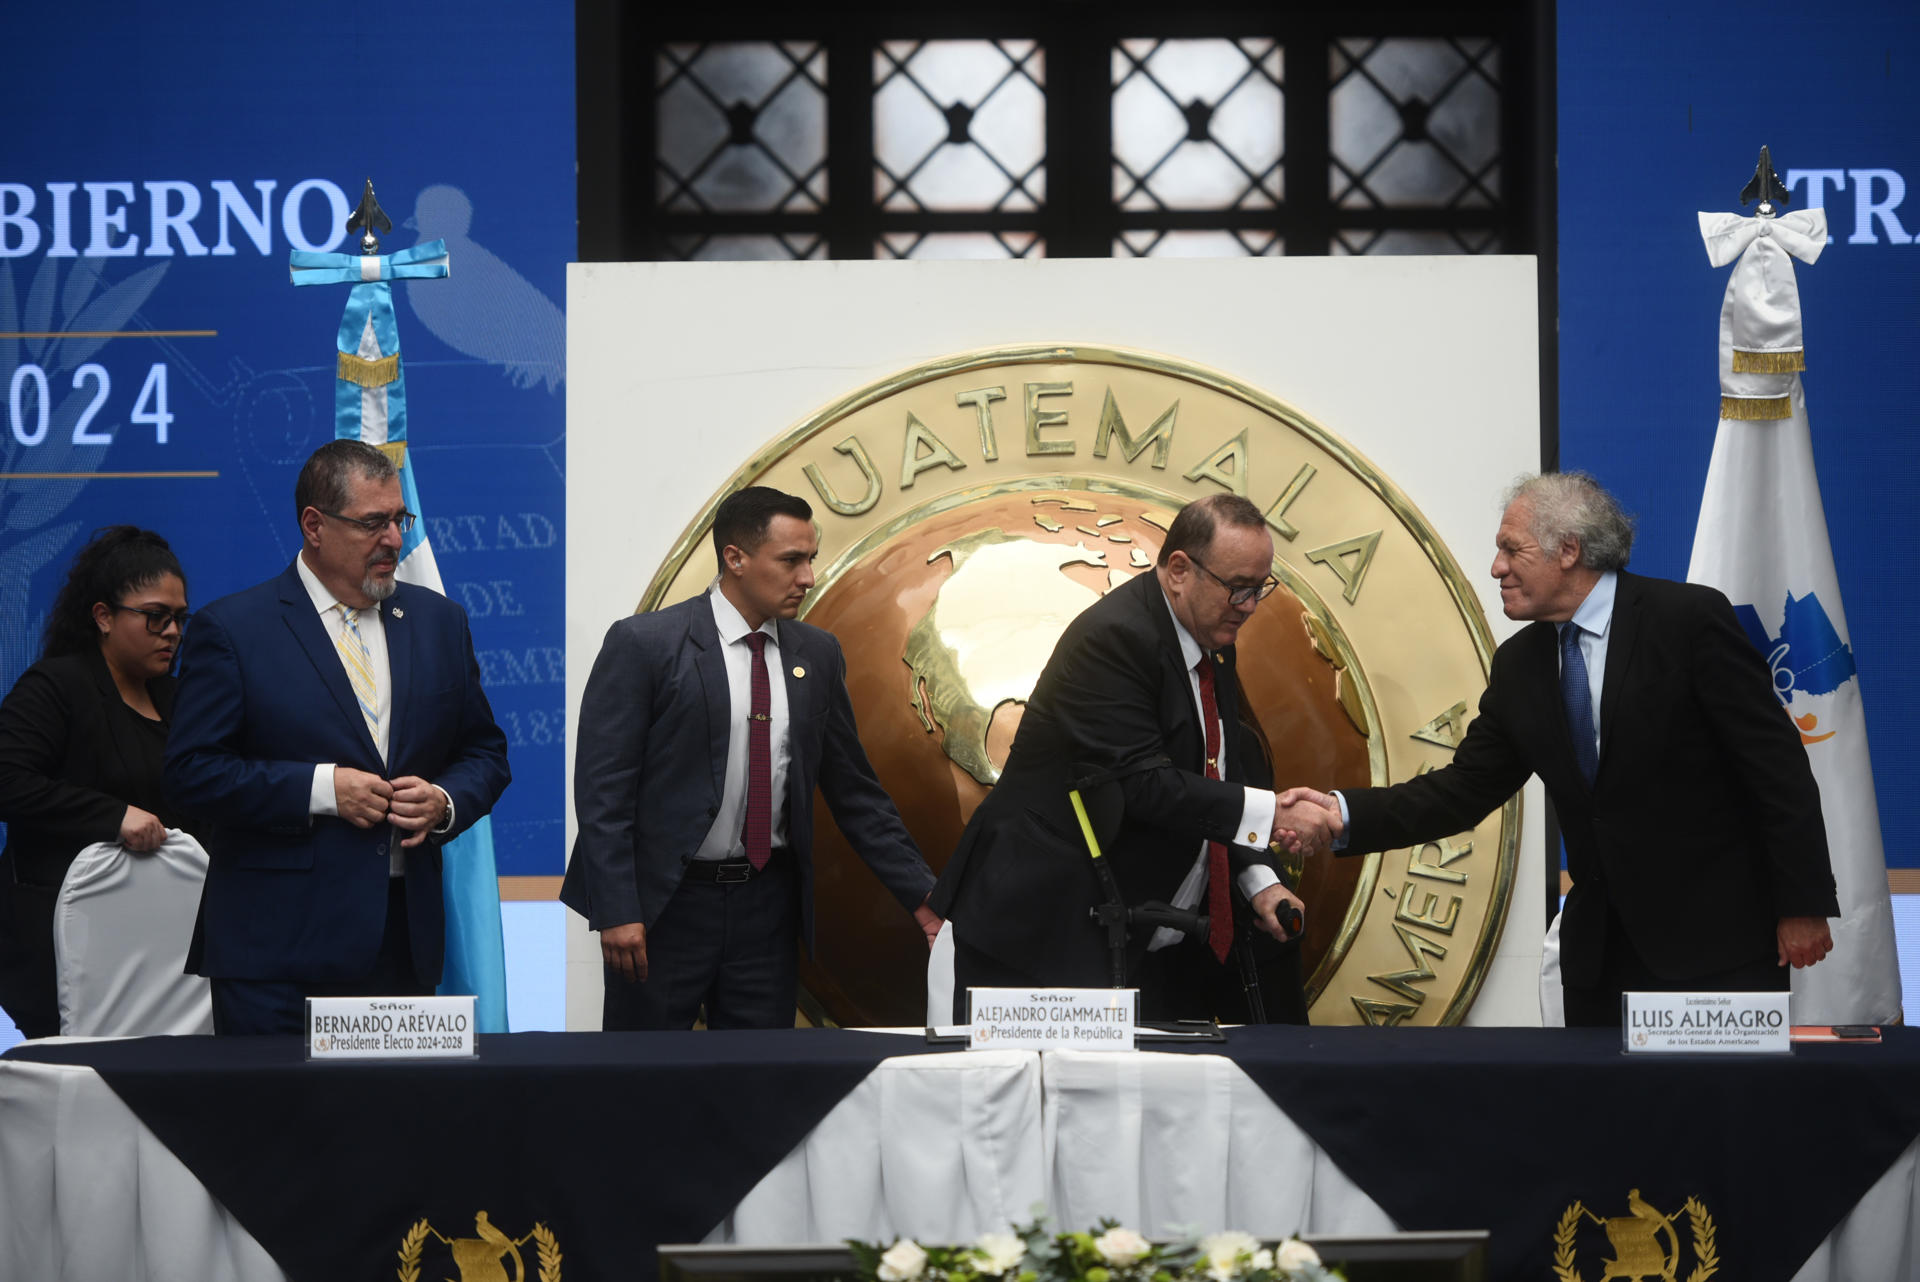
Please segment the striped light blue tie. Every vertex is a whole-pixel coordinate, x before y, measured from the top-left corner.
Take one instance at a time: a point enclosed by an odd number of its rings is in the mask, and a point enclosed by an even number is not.
[[[359,611],[341,604],[340,609],[344,624],[337,641],[337,646],[371,738],[377,749],[379,745],[378,706],[377,688],[371,669],[371,659],[364,640],[358,628]]]

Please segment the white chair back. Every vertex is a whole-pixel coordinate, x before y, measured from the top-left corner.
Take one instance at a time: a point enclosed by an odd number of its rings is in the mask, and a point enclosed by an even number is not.
[[[1544,937],[1540,977],[1540,1000],[1542,1027],[1565,1027],[1565,1021],[1560,959],[1560,935],[1561,915],[1557,913],[1550,924]]]
[[[164,844],[151,854],[132,854],[117,843],[97,843],[84,849],[69,868],[56,901],[53,927],[61,1033],[70,1036],[129,1036],[212,1033],[210,981],[183,971],[208,864],[208,855],[189,834],[171,829]]]
[[[953,1023],[954,951],[953,922],[948,920],[943,922],[930,953],[927,975],[927,999],[926,1022],[928,1027],[944,1027]]]

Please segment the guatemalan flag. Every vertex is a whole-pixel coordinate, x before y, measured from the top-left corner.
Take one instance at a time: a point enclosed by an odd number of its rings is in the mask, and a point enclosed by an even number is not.
[[[1775,691],[1799,730],[1816,777],[1843,917],[1834,929],[1834,949],[1823,962],[1793,974],[1792,1021],[1797,1024],[1899,1023],[1902,1007],[1889,892],[1861,697],[1816,475],[1800,372],[1806,365],[1793,257],[1812,265],[1826,244],[1825,214],[1816,208],[1775,216],[1764,203],[1759,217],[1700,213],[1700,228],[1714,267],[1734,266],[1720,321],[1721,416],[1698,520],[1688,579],[1723,591],[1773,671]]]
[[[433,240],[393,254],[373,257],[294,251],[290,260],[295,285],[352,283],[337,340],[336,438],[362,440],[381,449],[398,464],[404,505],[410,512],[423,513],[407,438],[407,409],[390,280],[443,278],[449,274],[445,241]],[[476,1029],[488,1033],[508,1031],[503,936],[490,817],[485,816],[443,848],[443,887],[446,923],[445,963],[439,993],[476,996]],[[397,578],[445,594],[423,519],[404,535]]]

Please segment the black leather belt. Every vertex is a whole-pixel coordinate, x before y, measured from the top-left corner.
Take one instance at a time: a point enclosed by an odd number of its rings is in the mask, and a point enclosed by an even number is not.
[[[786,848],[776,848],[770,852],[766,865],[757,869],[746,859],[718,861],[694,859],[685,864],[684,880],[717,884],[740,884],[748,882],[763,874],[787,854]]]

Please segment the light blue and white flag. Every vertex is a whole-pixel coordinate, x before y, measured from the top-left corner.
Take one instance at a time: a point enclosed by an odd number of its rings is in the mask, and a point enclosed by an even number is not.
[[[295,285],[353,283],[337,340],[336,439],[358,439],[382,449],[399,467],[403,503],[410,512],[423,513],[407,439],[405,386],[390,280],[446,278],[449,268],[444,241],[435,240],[389,255],[370,257],[334,253],[292,252],[291,269]],[[478,1032],[508,1032],[503,936],[490,817],[484,816],[442,849],[447,946],[440,994],[475,995]],[[399,580],[445,593],[423,519],[404,536],[397,573]]]
[[[1778,216],[1699,215],[1701,230],[1714,266],[1736,264],[1724,303],[1720,328],[1721,416],[1699,515],[1688,578],[1724,591],[1772,670],[1776,694],[1798,728],[1817,781],[1843,918],[1833,928],[1834,948],[1825,961],[1793,974],[1792,1021],[1798,1024],[1887,1024],[1901,1021],[1902,1004],[1889,892],[1862,702],[1815,468],[1800,371],[1806,366],[1793,258],[1812,264],[1827,241],[1824,211],[1811,209]]]

